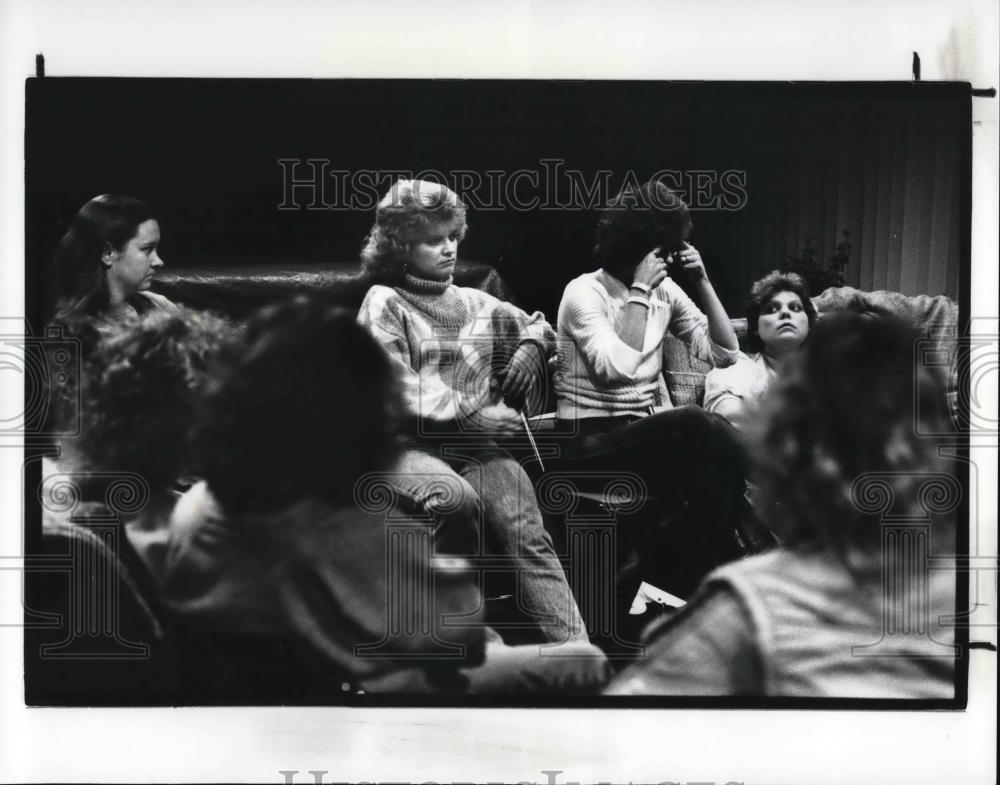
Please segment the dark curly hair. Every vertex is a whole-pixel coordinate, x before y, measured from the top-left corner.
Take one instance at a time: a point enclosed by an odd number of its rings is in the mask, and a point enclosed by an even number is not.
[[[233,332],[231,324],[219,316],[178,307],[176,314],[153,310],[141,317],[138,323],[104,338],[92,347],[84,365],[81,386],[81,430],[71,446],[88,466],[105,470],[123,470],[141,474],[153,488],[165,489],[192,467],[190,434],[214,358]]]
[[[755,282],[751,288],[750,297],[745,307],[744,312],[747,319],[747,335],[744,343],[748,351],[759,352],[763,349],[758,330],[758,322],[763,309],[777,293],[787,291],[795,293],[802,302],[808,321],[810,332],[817,321],[817,312],[812,302],[807,284],[804,278],[795,273],[774,270]]]
[[[75,315],[96,315],[108,307],[109,294],[105,269],[100,260],[107,244],[119,251],[135,236],[141,224],[156,217],[144,201],[126,196],[106,194],[92,198],[78,212],[55,251],[55,310],[57,320],[67,320]]]
[[[396,457],[403,406],[398,380],[385,353],[351,313],[301,294],[292,300],[263,309],[250,320],[244,338],[227,351],[205,397],[197,438],[201,474],[227,512],[280,509],[309,496],[337,504],[350,503],[358,476],[384,468]]]
[[[604,268],[614,274],[633,270],[651,250],[659,246],[669,253],[679,248],[691,233],[693,225],[688,207],[677,193],[658,180],[654,180],[637,187],[627,186],[602,210],[597,226],[593,253],[595,260]]]
[[[895,512],[907,511],[916,504],[915,491],[923,473],[942,470],[935,439],[925,434],[943,433],[949,423],[942,376],[914,360],[919,332],[895,319],[844,313],[821,318],[788,375],[774,385],[764,403],[764,416],[751,434],[762,515],[789,547],[830,549],[843,558],[850,549],[877,549],[881,536],[880,515],[865,513],[856,496],[856,481],[870,473],[879,473]]]
[[[410,244],[425,235],[430,227],[436,224],[458,222],[460,238],[467,232],[466,207],[457,194],[446,186],[426,180],[398,180],[377,205],[375,222],[366,240],[361,254],[362,264],[362,276],[371,284],[397,285],[403,282],[405,267],[410,255]]]

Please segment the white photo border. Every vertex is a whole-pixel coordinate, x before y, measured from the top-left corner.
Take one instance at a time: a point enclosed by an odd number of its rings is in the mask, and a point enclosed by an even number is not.
[[[765,80],[906,80],[913,50],[920,53],[924,80],[970,81],[974,87],[996,87],[999,30],[995,4],[977,0],[956,11],[939,3],[824,4],[709,2],[682,7],[655,2],[508,2],[496,7],[454,2],[392,3],[246,2],[20,2],[0,3],[0,140],[4,175],[0,183],[1,317],[23,317],[24,202],[23,157],[24,79],[34,74],[34,54],[44,52],[49,75],[370,78],[426,77]],[[970,658],[969,708],[963,712],[757,711],[269,708],[137,709],[26,709],[23,705],[20,632],[0,627],[0,782],[82,781],[285,782],[281,771],[297,771],[293,782],[313,782],[317,770],[325,782],[806,782],[994,782],[996,741],[996,651],[974,650]],[[997,98],[973,100],[972,317],[997,318]],[[0,449],[0,558],[0,624],[19,609],[15,564],[20,542],[21,455],[14,449]],[[996,554],[996,487],[979,488],[980,533]],[[996,452],[980,451],[979,474],[996,483]],[[2,388],[4,411],[17,406],[17,390]],[[995,620],[995,574],[985,581]],[[975,636],[996,642],[995,627]]]

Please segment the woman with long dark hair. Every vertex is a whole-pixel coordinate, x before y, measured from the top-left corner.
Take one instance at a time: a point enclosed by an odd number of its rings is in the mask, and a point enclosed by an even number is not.
[[[159,255],[160,231],[159,223],[146,203],[133,197],[105,194],[93,198],[80,209],[55,251],[55,318],[58,322],[86,316],[106,325],[116,325],[154,309],[171,311],[174,305],[164,297],[149,291],[154,275],[164,264]]]

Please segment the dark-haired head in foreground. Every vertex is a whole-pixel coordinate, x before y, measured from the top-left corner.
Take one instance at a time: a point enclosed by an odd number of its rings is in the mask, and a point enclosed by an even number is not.
[[[842,557],[852,551],[878,551],[882,535],[879,515],[863,512],[855,495],[857,481],[878,472],[898,514],[917,508],[916,490],[928,474],[943,469],[934,435],[947,431],[948,417],[943,380],[938,372],[917,362],[918,331],[893,318],[844,314],[825,315],[817,324],[791,373],[773,388],[765,404],[765,417],[756,437],[757,476],[769,524],[790,547],[831,549]]]
[[[301,295],[290,301],[261,310],[249,323],[244,338],[229,350],[206,396],[198,442],[202,473],[222,506],[229,512],[276,510],[310,496],[336,505],[351,504],[356,480],[363,474],[383,468],[395,459],[401,406],[397,380],[383,351],[350,313]]]
[[[607,689],[610,694],[725,695],[831,698],[949,699],[955,696],[954,626],[947,621],[955,611],[953,520],[944,517],[958,503],[958,486],[939,459],[935,435],[947,425],[943,385],[936,373],[917,362],[920,334],[897,320],[840,314],[822,317],[786,376],[770,389],[756,451],[763,515],[783,539],[783,547],[723,566],[711,573],[685,609],[647,633],[647,659],[628,666]],[[927,570],[930,553],[939,565]]]
[[[154,491],[164,490],[192,468],[190,435],[214,359],[232,333],[232,326],[220,317],[208,313],[179,308],[176,313],[151,311],[130,327],[93,342],[84,366],[81,388],[81,432],[72,447],[86,467],[107,471],[129,471],[143,476]]]

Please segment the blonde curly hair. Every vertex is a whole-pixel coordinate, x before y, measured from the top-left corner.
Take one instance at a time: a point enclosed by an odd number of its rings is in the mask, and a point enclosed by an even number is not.
[[[460,240],[467,230],[465,205],[455,192],[446,186],[427,180],[400,180],[392,186],[377,206],[375,222],[366,240],[361,254],[363,274],[370,283],[396,285],[402,282],[413,243],[427,234],[431,226],[456,223]]]

